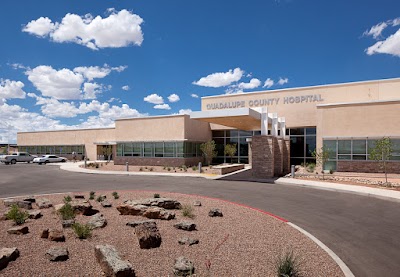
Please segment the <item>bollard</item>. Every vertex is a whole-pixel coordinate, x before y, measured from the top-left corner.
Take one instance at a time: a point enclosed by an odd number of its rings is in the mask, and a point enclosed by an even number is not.
[[[295,176],[295,165],[291,165],[291,178],[294,178]]]
[[[85,156],[84,161],[84,168],[87,168],[87,159]]]
[[[129,169],[129,164],[130,163],[126,162],[126,170],[128,173]]]
[[[199,173],[203,172],[202,171],[202,164],[200,161],[198,165]]]

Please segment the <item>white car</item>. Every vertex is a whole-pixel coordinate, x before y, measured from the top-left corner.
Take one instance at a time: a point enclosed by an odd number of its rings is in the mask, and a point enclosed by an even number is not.
[[[66,162],[67,160],[67,158],[55,156],[56,155],[43,155],[45,156],[38,157],[33,159],[33,163],[37,163],[39,164],[46,163],[44,164],[55,162]]]

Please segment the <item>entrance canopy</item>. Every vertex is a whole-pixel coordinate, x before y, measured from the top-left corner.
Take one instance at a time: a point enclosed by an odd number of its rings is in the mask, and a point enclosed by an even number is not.
[[[237,129],[249,131],[256,130],[261,130],[262,135],[267,135],[269,128],[271,131],[271,135],[278,136],[278,129],[280,129],[280,135],[285,136],[285,118],[278,118],[277,113],[272,113],[268,114],[266,107],[259,110],[255,110],[250,108],[238,108],[236,109],[228,109],[205,111],[199,111],[190,113],[190,118],[210,123],[217,124]]]

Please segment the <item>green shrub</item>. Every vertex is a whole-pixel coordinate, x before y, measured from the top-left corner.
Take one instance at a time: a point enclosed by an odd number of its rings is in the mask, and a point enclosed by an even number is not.
[[[153,195],[153,198],[160,198],[160,194],[156,193]]]
[[[92,200],[95,198],[95,193],[96,192],[92,191],[90,193],[89,199]]]
[[[85,239],[91,236],[92,232],[92,229],[90,225],[88,224],[84,224],[76,223],[72,225],[72,228],[79,239]]]
[[[103,202],[105,199],[105,197],[100,195],[100,196],[97,197],[96,201],[99,202]]]
[[[14,224],[20,225],[24,223],[25,223],[26,219],[28,219],[29,215],[26,211],[21,211],[18,206],[14,204],[14,205],[11,206],[11,208],[6,215],[7,219],[13,220],[16,223]]]
[[[198,167],[196,166],[192,166],[192,170],[195,171],[199,170],[198,169]]]
[[[295,277],[300,276],[300,264],[297,257],[294,256],[293,251],[289,251],[284,255],[279,257],[279,258],[276,265],[277,276],[280,277]]]
[[[119,199],[119,196],[117,192],[113,192],[112,194],[114,198],[115,199]]]
[[[59,209],[58,213],[60,214],[63,220],[69,220],[75,218],[75,214],[73,209],[70,203],[65,203],[61,209]]]
[[[171,168],[169,167],[166,169],[169,171],[171,171]]]
[[[312,172],[311,173],[315,171],[316,164],[314,163],[310,163],[308,164],[307,165],[306,169],[308,172]]]
[[[64,198],[64,203],[68,203],[72,201],[72,199],[70,195],[66,196]]]
[[[193,213],[193,208],[192,206],[188,204],[184,204],[181,209],[182,211],[182,216],[190,218],[194,218],[196,216]]]

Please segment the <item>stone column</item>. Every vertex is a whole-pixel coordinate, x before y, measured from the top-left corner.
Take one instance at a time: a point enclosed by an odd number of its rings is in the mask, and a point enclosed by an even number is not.
[[[274,142],[272,136],[266,136],[260,135],[262,136],[252,136],[252,173],[255,178],[274,178]]]

